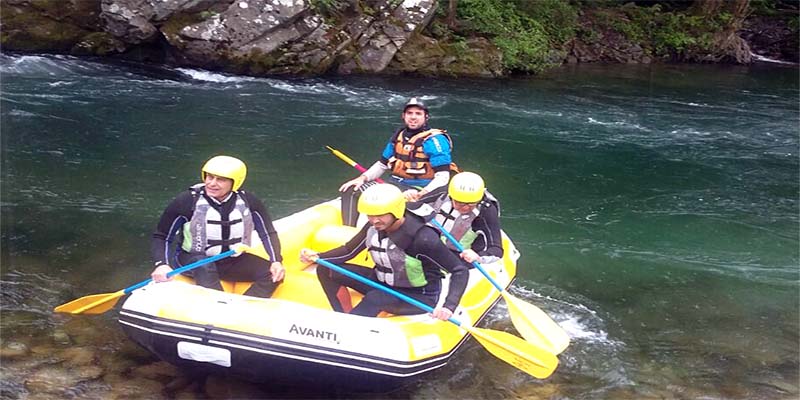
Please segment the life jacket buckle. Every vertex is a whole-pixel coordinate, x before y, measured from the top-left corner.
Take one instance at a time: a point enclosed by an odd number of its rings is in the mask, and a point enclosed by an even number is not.
[[[425,174],[426,171],[424,167],[422,168],[408,168],[404,171],[407,173],[411,175],[420,175]]]

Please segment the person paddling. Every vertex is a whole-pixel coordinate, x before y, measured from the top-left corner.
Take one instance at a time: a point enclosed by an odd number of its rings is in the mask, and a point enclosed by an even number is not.
[[[406,201],[400,189],[388,184],[377,184],[365,190],[358,202],[358,211],[367,215],[369,223],[344,245],[321,254],[307,248],[301,251],[300,260],[305,263],[311,263],[321,258],[380,284],[388,286],[433,308],[432,316],[444,321],[452,317],[466,288],[469,268],[442,243],[436,230],[426,224],[422,218],[406,210]],[[396,297],[332,270],[317,267],[317,276],[333,310],[340,312],[346,311],[336,294],[342,286],[353,288],[364,295],[362,301],[351,310],[351,314],[375,317],[382,311],[398,315],[419,314],[420,310]],[[374,268],[345,263],[364,250],[368,250],[375,264]],[[450,272],[450,281],[447,295],[442,306],[437,307],[444,275],[443,270]]]
[[[499,222],[499,203],[495,197],[485,189],[485,183],[480,175],[470,172],[463,172],[454,176],[451,180],[446,191],[442,188],[421,197],[419,203],[409,204],[409,209],[419,209],[423,203],[429,205],[435,214],[435,220],[460,243],[464,250],[460,253],[460,257],[469,263],[477,261],[483,264],[492,263],[503,257],[504,251],[502,245],[501,229]],[[458,253],[456,246],[448,240],[447,245],[453,251]]]
[[[355,226],[358,218],[358,214],[355,205],[361,191],[387,171],[391,171],[391,183],[401,188],[404,196],[408,201],[417,201],[419,197],[436,189],[447,185],[450,179],[450,171],[457,172],[458,168],[452,161],[452,140],[447,132],[441,129],[431,129],[428,123],[430,117],[428,107],[415,96],[405,104],[401,115],[404,125],[393,133],[383,151],[380,159],[359,176],[342,184],[339,189],[342,193],[342,217],[344,225]]]
[[[251,245],[253,231],[257,232],[271,263],[257,256],[248,253],[214,262],[190,272],[198,285],[222,291],[220,279],[234,281],[250,281],[254,284],[243,294],[258,297],[269,298],[284,278],[285,272],[282,262],[279,238],[264,204],[254,194],[240,189],[246,177],[246,164],[237,158],[221,155],[209,159],[200,170],[203,183],[197,184],[176,196],[163,212],[152,238],[151,253],[156,266],[151,275],[155,283],[169,280],[166,275],[176,267],[225,252],[238,243]]]

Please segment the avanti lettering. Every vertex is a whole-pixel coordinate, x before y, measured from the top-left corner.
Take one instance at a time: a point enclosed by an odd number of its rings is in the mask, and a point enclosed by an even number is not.
[[[339,344],[338,338],[336,332],[322,330],[304,327],[293,324],[289,330],[289,333],[299,334],[299,335],[312,337],[333,342]]]

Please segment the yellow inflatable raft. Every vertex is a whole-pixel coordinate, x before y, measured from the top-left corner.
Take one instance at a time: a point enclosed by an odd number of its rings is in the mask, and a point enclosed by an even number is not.
[[[389,389],[444,365],[467,338],[467,333],[453,324],[433,319],[426,314],[407,316],[382,315],[377,318],[362,317],[332,311],[316,277],[315,267],[300,264],[298,257],[301,247],[323,251],[343,244],[357,232],[356,228],[341,226],[340,207],[338,198],[275,221],[282,245],[286,278],[270,300],[240,295],[249,287],[249,283],[223,283],[226,293],[203,288],[182,277],[171,282],[149,285],[135,291],[127,298],[120,311],[119,322],[132,339],[162,359],[181,367],[218,370],[252,380],[300,384],[327,382],[362,388]],[[479,271],[471,268],[469,283],[455,316],[464,324],[474,327],[500,298],[499,293]],[[502,287],[508,287],[515,277],[518,252],[507,236],[503,233],[504,259],[484,267]],[[352,261],[372,266],[369,255],[365,252]],[[356,305],[362,295],[350,290],[352,304]]]

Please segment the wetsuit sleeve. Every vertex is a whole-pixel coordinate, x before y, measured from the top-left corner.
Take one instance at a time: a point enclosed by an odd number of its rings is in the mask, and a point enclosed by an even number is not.
[[[181,193],[173,199],[163,212],[161,216],[151,240],[151,256],[153,261],[156,265],[165,264],[170,264],[170,250],[177,233],[178,233],[185,223],[189,223],[193,209],[194,199],[189,190]]]
[[[499,221],[498,208],[491,202],[489,207],[481,209],[479,216],[472,222],[472,230],[476,232],[481,232],[484,234],[479,236],[473,244],[475,248],[479,248],[478,255],[483,256],[492,256],[502,258],[504,253],[502,246],[502,240]],[[485,238],[486,243],[477,244]]]
[[[246,200],[247,204],[251,211],[256,232],[257,232],[266,252],[269,256],[271,262],[282,262],[281,246],[277,231],[274,227],[272,220],[265,205],[255,196],[249,192],[245,192]]]
[[[325,259],[334,264],[341,264],[353,258],[366,248],[366,234],[370,224],[365,224],[359,232],[344,245],[325,252],[320,253],[318,257]]]
[[[423,150],[428,156],[430,160],[431,166],[435,171],[449,171],[449,167],[452,161],[450,142],[442,135],[436,135],[430,137],[423,142]]]
[[[415,257],[421,261],[425,270],[426,277],[440,275],[439,270],[443,269],[451,273],[448,294],[443,306],[453,311],[455,311],[466,288],[468,281],[468,269],[467,265],[445,246],[437,233],[433,228],[425,227],[418,231],[414,237],[411,250]]]

